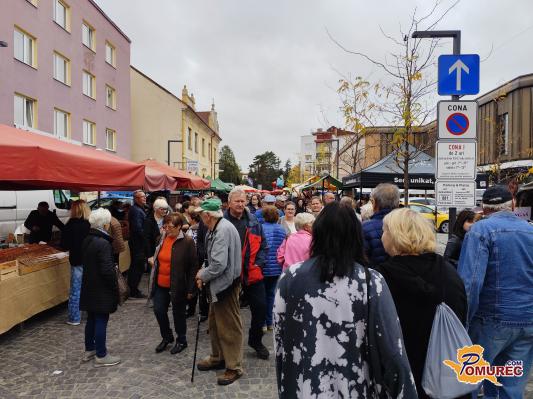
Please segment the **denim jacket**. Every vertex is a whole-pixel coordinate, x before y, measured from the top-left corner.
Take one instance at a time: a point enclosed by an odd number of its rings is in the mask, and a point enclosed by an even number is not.
[[[519,326],[524,325],[533,325],[533,227],[510,212],[502,211],[491,215],[486,219],[475,223],[465,237],[462,248],[459,262],[458,271],[464,282],[469,306],[468,313],[468,324],[475,317],[495,320],[506,324]]]

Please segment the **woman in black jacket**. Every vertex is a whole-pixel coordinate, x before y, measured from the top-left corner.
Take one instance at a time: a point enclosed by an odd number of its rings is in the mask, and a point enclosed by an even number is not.
[[[471,209],[466,209],[461,211],[457,217],[454,227],[452,235],[448,240],[444,254],[444,257],[457,269],[463,241],[466,234],[475,221],[476,215]]]
[[[384,276],[395,303],[403,334],[407,354],[418,392],[419,398],[429,398],[422,388],[421,383],[432,326],[437,306],[442,300],[444,293],[444,301],[454,312],[464,325],[466,321],[467,302],[464,284],[454,267],[441,256],[435,253],[435,236],[431,225],[419,214],[407,208],[393,210],[383,220],[383,233],[382,240],[385,250],[391,257],[384,263],[374,268]]]
[[[120,358],[109,355],[106,346],[106,331],[110,313],[116,312],[118,302],[118,282],[113,258],[112,239],[107,232],[111,221],[111,214],[107,209],[99,208],[91,213],[89,220],[91,229],[82,246],[82,260],[84,268],[81,291],[80,309],[88,312],[87,323],[85,329],[85,353],[83,361],[95,360],[95,367],[112,366],[121,362]]]
[[[81,321],[80,302],[80,294],[83,272],[82,255],[81,250],[83,242],[89,232],[90,224],[88,220],[91,212],[87,204],[82,200],[73,201],[70,211],[70,218],[62,231],[61,240],[61,247],[69,251],[69,258],[71,269],[70,291],[68,305],[68,317],[67,324],[75,326],[79,325]]]

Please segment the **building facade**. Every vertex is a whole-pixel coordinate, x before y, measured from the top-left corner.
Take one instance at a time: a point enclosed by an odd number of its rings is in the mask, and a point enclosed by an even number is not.
[[[75,142],[109,151],[129,159],[131,155],[130,79],[129,75],[130,53],[130,40],[92,0],[5,0],[0,13],[0,39],[8,43],[8,48],[0,48],[0,123],[53,135],[59,139]]]
[[[205,112],[196,112],[194,95],[188,95],[188,91],[184,86],[181,99],[168,90],[134,67],[130,68],[132,97],[131,101],[132,113],[132,157],[134,161],[140,161],[151,158],[202,177],[218,177],[218,151],[221,139],[218,133],[219,129],[217,115],[213,105],[211,111]]]
[[[315,175],[316,148],[315,136],[311,135],[300,136],[300,151],[299,155],[300,169],[301,176],[300,177],[301,181],[304,181],[311,177]]]

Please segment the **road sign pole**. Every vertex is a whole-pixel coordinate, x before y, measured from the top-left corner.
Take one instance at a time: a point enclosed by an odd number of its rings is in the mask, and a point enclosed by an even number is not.
[[[449,221],[448,238],[450,239],[452,236],[452,231],[453,231],[457,216],[457,208],[452,206],[449,210]],[[458,30],[453,37],[453,55],[461,55],[461,31]],[[452,101],[458,101],[461,97],[453,94],[451,97]]]

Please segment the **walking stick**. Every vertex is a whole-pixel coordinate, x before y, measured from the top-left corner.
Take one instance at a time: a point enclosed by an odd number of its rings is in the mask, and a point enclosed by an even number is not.
[[[195,342],[195,346],[193,360],[192,372],[191,379],[191,383],[194,383],[195,368],[196,364],[198,345],[200,328],[201,320],[201,316],[200,307],[198,310],[197,326]],[[200,297],[202,289],[199,289],[198,296],[198,302],[200,301]]]

